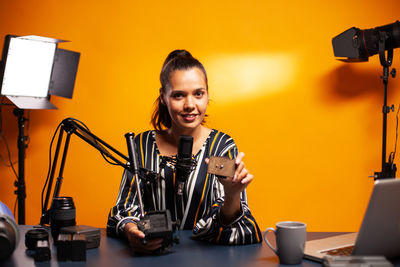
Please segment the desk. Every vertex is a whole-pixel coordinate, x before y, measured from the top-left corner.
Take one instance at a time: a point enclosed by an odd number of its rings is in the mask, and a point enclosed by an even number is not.
[[[173,245],[172,252],[166,255],[156,256],[139,256],[132,253],[127,243],[120,239],[112,238],[106,236],[105,229],[101,229],[101,242],[99,248],[91,249],[87,250],[87,262],[57,262],[55,246],[51,246],[52,257],[50,262],[36,262],[30,257],[26,255],[25,238],[25,233],[32,228],[32,226],[20,225],[21,239],[18,246],[10,258],[6,261],[0,264],[0,266],[21,266],[25,267],[32,266],[80,266],[107,267],[147,266],[151,267],[160,266],[176,266],[207,267],[216,266],[220,267],[227,266],[231,267],[238,266],[244,266],[248,267],[257,266],[278,266],[279,262],[277,256],[268,248],[264,242],[258,244],[239,246],[228,246],[216,245],[190,239],[192,231],[179,231],[180,243]],[[338,233],[320,233],[312,232],[307,234],[307,239],[310,240],[337,234]],[[303,260],[302,264],[297,266],[322,266],[319,263],[307,260]]]

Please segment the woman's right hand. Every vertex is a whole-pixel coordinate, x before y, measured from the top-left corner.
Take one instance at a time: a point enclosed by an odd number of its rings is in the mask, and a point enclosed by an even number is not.
[[[135,253],[148,254],[150,254],[156,250],[162,247],[162,245],[163,239],[156,239],[146,240],[146,244],[143,244],[143,242],[145,235],[142,231],[139,230],[137,224],[135,223],[127,223],[124,229],[124,233],[126,236],[132,249]]]

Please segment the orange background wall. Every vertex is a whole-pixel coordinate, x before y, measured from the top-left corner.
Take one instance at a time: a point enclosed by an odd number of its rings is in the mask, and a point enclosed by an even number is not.
[[[353,26],[364,29],[391,23],[399,19],[400,7],[398,1],[347,0],[333,1],[274,1],[264,0],[242,1],[114,1],[44,1],[0,0],[0,37],[3,41],[5,34],[47,36],[71,41],[58,47],[80,52],[81,56],[73,99],[51,98],[58,110],[30,110],[29,137],[30,141],[26,156],[27,224],[39,223],[41,190],[47,173],[49,144],[57,125],[66,117],[74,117],[85,122],[94,133],[126,154],[124,134],[130,130],[136,133],[150,128],[149,120],[159,86],[158,76],[164,59],[172,49],[185,48],[204,63],[209,75],[211,102],[208,111],[208,126],[227,132],[236,140],[240,150],[246,152],[245,163],[256,178],[248,188],[250,206],[262,230],[280,220],[298,220],[306,222],[310,231],[357,231],[373,185],[373,179],[367,177],[380,169],[383,86],[380,77],[382,71],[378,56],[371,57],[369,63],[347,64],[334,60],[331,42],[332,37]],[[77,223],[105,227],[109,209],[115,201],[123,168],[108,165],[95,149],[73,135],[70,146],[61,193],[73,197],[77,207]],[[10,146],[13,161],[17,160],[17,122],[9,105],[3,108],[3,130]],[[11,208],[15,205],[14,177],[10,168],[0,165],[0,199]],[[389,81],[389,103],[399,103],[399,78]],[[388,123],[388,152],[394,149],[395,115],[391,112]],[[394,67],[400,67],[399,51],[395,50]],[[1,155],[6,158],[5,144],[1,141],[0,148]]]

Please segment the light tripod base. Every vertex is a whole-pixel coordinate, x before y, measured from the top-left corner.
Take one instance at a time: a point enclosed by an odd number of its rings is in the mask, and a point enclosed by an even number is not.
[[[374,180],[381,179],[387,179],[394,178],[396,177],[396,173],[397,169],[396,164],[386,163],[385,162],[384,169],[383,168],[382,172],[375,172],[374,175]]]

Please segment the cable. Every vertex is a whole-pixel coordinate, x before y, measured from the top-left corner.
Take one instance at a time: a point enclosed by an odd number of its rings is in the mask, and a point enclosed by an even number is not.
[[[19,181],[19,177],[14,167],[14,164],[17,162],[13,162],[11,158],[11,153],[6,138],[3,133],[3,119],[2,108],[4,104],[5,106],[4,101],[5,97],[3,97],[1,98],[0,107],[0,137],[3,141],[6,146],[9,163],[8,165],[7,163],[3,156],[0,153],[0,157],[3,164],[7,167],[11,167],[14,174],[16,178],[15,182],[17,182]],[[17,196],[14,204],[13,213],[13,214],[16,219],[16,209],[18,202],[18,196]]]
[[[62,121],[57,127],[54,133],[50,144],[49,153],[49,163],[47,177],[44,185],[42,190],[41,199],[41,204],[42,212],[44,208],[43,205],[43,198],[44,192],[49,180],[51,168],[51,152],[54,139],[56,135],[62,124]]]
[[[399,104],[396,116],[396,130],[395,145],[394,152],[391,152],[390,156],[392,156],[392,162],[391,160],[392,164],[394,161],[397,149],[398,135],[399,118],[400,104]]]
[[[11,153],[9,148],[8,143],[5,136],[4,136],[2,132],[0,132],[0,137],[3,141],[5,143],[8,154],[8,158],[10,163],[9,165],[1,154],[0,153],[0,157],[2,161],[3,165],[5,165],[7,167],[14,167],[12,166],[18,162],[19,161],[16,161],[12,162],[11,157]],[[15,170],[14,171],[15,173]]]
[[[4,142],[6,145],[7,152],[10,165],[8,165],[4,164],[8,167],[11,167],[15,176],[16,176],[16,177],[18,181],[19,177],[13,165],[16,163],[13,163],[11,157],[11,153],[7,142],[5,136],[1,133],[0,132],[0,137]]]
[[[125,167],[123,166],[125,165],[121,165],[120,163],[110,161],[107,157],[103,152],[99,150],[100,154],[101,154],[105,161],[112,165],[119,166]],[[73,121],[77,122],[83,126],[87,131],[91,133],[90,129],[81,121],[77,119],[73,118],[67,118]],[[103,147],[102,145],[97,142],[98,141],[94,139],[94,143],[98,145]]]
[[[9,164],[7,164],[3,156],[1,154],[0,157],[3,163],[6,167],[11,167],[15,176],[16,176],[18,182],[18,175],[13,165],[17,162],[13,162],[11,158],[11,153],[6,138],[3,133],[3,119],[2,108],[4,104],[4,97],[2,97],[0,104],[0,138],[2,139],[6,146],[9,162]]]
[[[14,205],[13,212],[14,218],[17,218],[16,213],[16,208],[18,201],[18,197],[17,195]]]

